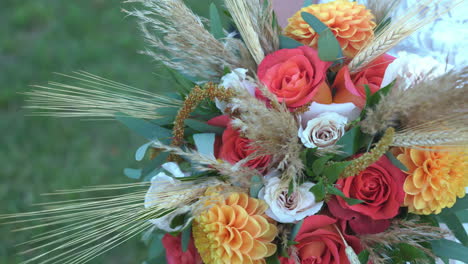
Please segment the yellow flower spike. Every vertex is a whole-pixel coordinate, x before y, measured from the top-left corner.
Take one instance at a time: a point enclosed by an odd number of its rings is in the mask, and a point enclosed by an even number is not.
[[[468,163],[467,149],[462,149],[448,152],[442,151],[438,151],[436,146],[427,150],[403,148],[396,150],[397,157],[408,169],[408,174],[403,187],[406,194],[404,202],[404,206],[408,206],[409,212],[417,214],[439,214],[443,208],[450,208],[455,204],[457,197],[461,198],[465,196],[465,189],[468,185],[468,171],[466,170]]]
[[[373,30],[376,25],[373,14],[363,5],[345,0],[337,0],[331,2],[311,5],[303,8],[291,17],[288,25],[285,29],[285,35],[313,48],[317,48],[318,40],[318,35],[301,17],[301,12],[306,12],[316,16],[322,22],[329,27],[339,42],[345,56],[351,58],[355,56],[357,52],[365,46],[374,36]]]
[[[194,242],[205,264],[232,263],[236,263],[240,264],[247,263],[265,263],[265,258],[273,255],[276,250],[276,245],[272,243],[278,232],[276,226],[270,222],[268,218],[264,213],[268,206],[263,201],[249,197],[247,194],[234,192],[223,200],[209,198],[205,204],[207,209],[203,211],[194,219],[193,226],[193,232]],[[220,198],[220,194],[210,190],[206,195]]]

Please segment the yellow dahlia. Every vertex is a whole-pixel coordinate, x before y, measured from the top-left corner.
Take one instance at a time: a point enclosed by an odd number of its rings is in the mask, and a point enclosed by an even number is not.
[[[264,213],[268,207],[265,202],[260,200],[249,197],[247,194],[234,192],[227,197],[227,198],[217,202],[217,199],[208,199],[215,204],[205,204],[206,210],[201,213],[194,219],[193,226],[193,235],[195,244],[205,264],[215,264],[230,263],[234,264],[253,263],[265,263],[264,258],[271,256],[276,250],[276,246],[272,243],[278,232],[276,226],[272,224]]]
[[[316,4],[305,7],[288,19],[289,23],[285,29],[285,35],[294,39],[306,45],[317,48],[318,39],[318,35],[301,17],[301,12],[306,12],[315,16],[331,29],[340,44],[345,56],[349,58],[354,57],[359,50],[374,36],[373,30],[377,24],[374,21],[374,16],[366,7],[355,2],[351,2],[347,0],[336,0],[331,2],[320,4]]]
[[[462,151],[452,151],[448,152],[442,151],[438,151],[435,147],[431,150],[424,150],[404,148],[397,149],[397,157],[408,169],[407,173],[409,174],[405,181],[404,186],[405,196],[404,205],[408,207],[410,212],[418,214],[439,214],[443,208],[454,206],[457,197],[462,198],[465,194],[465,189],[468,185],[468,173],[467,169],[468,161],[466,150]]]

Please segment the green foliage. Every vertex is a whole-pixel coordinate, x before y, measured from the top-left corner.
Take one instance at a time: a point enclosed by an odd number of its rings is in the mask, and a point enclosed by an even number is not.
[[[307,7],[313,4],[313,1],[311,0],[304,0],[303,7]]]
[[[365,145],[366,145],[367,141],[366,135],[361,132],[360,126],[354,126],[354,127],[347,131],[339,140],[336,144],[336,145],[340,146],[340,151],[344,153],[338,155],[340,159],[344,159],[350,157],[355,154]]]
[[[439,240],[431,241],[432,249],[435,255],[442,258],[448,258],[462,261],[463,262],[468,263],[468,247],[453,241],[445,239],[443,239]]]
[[[182,230],[181,241],[182,251],[185,252],[189,249],[188,248],[189,243],[192,233],[192,224],[190,223],[189,225]]]
[[[359,260],[361,264],[366,264],[368,263],[369,255],[370,254],[368,250],[365,250],[361,251],[358,255]]]
[[[124,170],[124,174],[129,178],[138,180],[139,179],[140,179],[142,174],[142,170],[141,169],[125,168]]]
[[[296,237],[302,226],[304,220],[299,221],[298,223],[294,224],[291,230],[290,237],[289,235],[289,240],[294,241]]]
[[[429,263],[434,262],[433,259],[428,256],[420,249],[408,244],[404,243],[400,243],[400,244],[395,245],[391,255],[392,261],[394,263],[404,263],[408,262],[413,263],[416,261],[424,261],[424,263]]]
[[[134,132],[148,139],[149,140],[153,140],[157,139],[163,142],[167,143],[172,136],[172,131],[168,129],[164,128],[145,120],[132,117],[122,113],[118,113],[114,118],[125,125]]]
[[[395,83],[395,81],[393,81],[393,82],[382,88],[373,94],[372,94],[370,89],[368,85],[364,85],[364,86],[366,93],[366,103],[364,108],[360,116],[361,120],[363,120],[364,119],[366,115],[367,109],[372,108],[380,102],[381,98],[389,93],[393,87]]]
[[[317,202],[323,201],[326,195],[326,188],[324,184],[322,179],[320,179],[318,183],[313,186],[310,190],[310,193],[311,191],[314,195],[316,203]]]
[[[258,195],[260,191],[263,186],[262,180],[259,176],[255,175],[254,175],[251,180],[250,191],[250,196],[254,198],[258,198]]]
[[[391,152],[387,152],[385,155],[391,162],[394,166],[398,167],[400,170],[404,171],[408,171],[408,168],[395,157]]]
[[[345,200],[349,205],[354,205],[358,204],[363,203],[363,201],[358,199],[350,198],[345,196],[344,193],[335,187],[331,186],[327,186],[327,192],[330,194],[339,196]]]
[[[280,35],[279,37],[280,45],[280,49],[291,49],[296,48],[301,46],[305,46],[303,44],[291,38],[287,37],[283,35]]]
[[[445,211],[438,215],[438,219],[439,217],[442,223],[443,221],[452,232],[455,236],[464,246],[468,246],[468,236],[464,227],[461,221],[455,213],[449,211]]]
[[[224,37],[224,34],[221,20],[219,14],[218,10],[215,3],[211,3],[210,6],[210,31],[213,36],[217,39],[220,39]]]
[[[331,183],[336,182],[339,177],[344,170],[351,164],[351,161],[345,161],[341,162],[337,162],[330,164],[332,165],[326,166],[323,170],[323,174],[326,179]]]
[[[322,61],[335,61],[343,56],[341,48],[339,43],[335,37],[332,31],[322,22],[318,18],[311,14],[306,12],[302,12],[301,15],[305,22],[307,22],[312,28],[319,36],[318,41],[318,55]]]
[[[209,125],[206,122],[193,119],[186,119],[184,124],[196,131],[203,133],[214,133],[220,135],[221,135],[224,130],[223,128]]]

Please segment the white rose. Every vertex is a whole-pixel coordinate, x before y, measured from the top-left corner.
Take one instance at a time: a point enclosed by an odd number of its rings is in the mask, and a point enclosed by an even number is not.
[[[391,63],[390,63],[385,72],[384,78],[380,87],[384,87],[386,86],[396,79],[402,87],[404,89],[406,89],[416,82],[422,79],[427,79],[431,80],[444,74],[449,70],[453,69],[453,66],[441,63],[437,60],[430,56],[422,57],[415,54],[404,52],[399,52],[396,59]]]
[[[347,118],[339,114],[332,112],[327,112],[321,114],[317,117],[308,121],[304,130],[302,123],[298,131],[298,135],[305,147],[310,148],[324,148],[333,145],[342,137],[345,132],[345,127],[348,120]]]
[[[259,191],[259,198],[265,201],[269,206],[266,212],[267,215],[273,219],[281,223],[294,223],[299,221],[308,216],[316,214],[320,210],[323,205],[323,202],[315,202],[315,196],[308,190],[316,184],[310,182],[306,182],[296,188],[295,192],[288,196],[288,188],[280,189],[280,178],[276,177],[270,177],[264,187]]]
[[[144,207],[149,208],[157,204],[161,208],[167,209],[169,210],[174,208],[174,204],[160,204],[156,197],[159,197],[161,193],[167,192],[167,190],[173,187],[180,185],[182,182],[174,178],[175,177],[186,177],[191,175],[182,172],[177,164],[173,162],[169,162],[162,165],[163,168],[171,174],[173,175],[173,177],[166,174],[164,171],[159,173],[151,179],[151,185],[145,196]],[[174,232],[179,231],[186,226],[182,225],[172,228],[170,226],[171,223],[176,216],[187,213],[191,210],[189,206],[183,206],[185,207],[178,208],[174,211],[159,218],[148,220],[153,224],[159,229],[168,232]]]
[[[221,81],[220,86],[224,87],[226,89],[236,86],[237,87],[241,87],[245,88],[253,97],[255,95],[255,91],[256,85],[248,80],[247,78],[247,74],[248,70],[246,69],[241,68],[237,68],[233,70],[232,71],[232,72],[225,75],[221,78]],[[228,106],[226,102],[221,101],[215,98],[215,102],[218,109],[219,109],[223,112],[225,112],[225,110]]]

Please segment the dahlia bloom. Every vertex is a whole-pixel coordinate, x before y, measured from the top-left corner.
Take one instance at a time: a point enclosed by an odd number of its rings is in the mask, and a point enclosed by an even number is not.
[[[351,58],[355,56],[359,50],[363,48],[374,36],[373,30],[377,24],[374,21],[374,15],[363,5],[345,0],[338,0],[327,3],[316,4],[305,7],[300,10],[289,19],[289,23],[285,30],[285,35],[294,39],[306,45],[317,48],[319,35],[301,18],[301,12],[306,12],[315,16],[331,29],[339,42],[345,56]]]
[[[452,207],[455,203],[457,197],[461,198],[465,196],[465,189],[468,185],[468,172],[466,168],[468,164],[468,159],[465,151],[449,151],[451,152],[437,151],[434,146],[432,149],[426,150],[403,148],[397,150],[397,157],[407,168],[408,177],[406,179],[404,185],[405,196],[404,205],[408,206],[409,212],[417,214],[439,214],[443,208]]]
[[[266,209],[268,208],[267,204],[263,201],[249,197],[247,194],[233,192],[226,199],[220,200],[215,198],[208,200],[205,204],[205,208],[209,208],[201,213],[194,219],[193,226],[193,235],[196,246],[205,264],[224,263],[231,263],[235,264],[248,263],[265,263],[265,258],[274,254],[276,250],[276,245],[272,243],[278,232],[276,226],[269,222],[269,218],[265,214]]]

